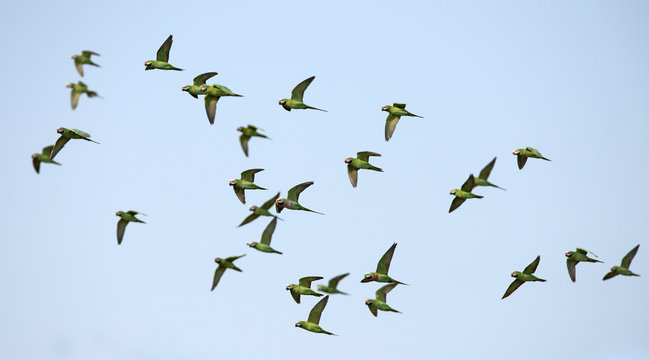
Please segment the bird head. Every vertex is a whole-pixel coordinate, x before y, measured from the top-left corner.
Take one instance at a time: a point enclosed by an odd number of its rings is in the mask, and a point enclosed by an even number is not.
[[[204,92],[207,90],[207,85],[204,84],[199,87],[199,91]]]
[[[364,274],[364,276],[363,280],[360,281],[362,282],[369,282],[372,278],[372,274],[368,273],[366,274]]]
[[[276,202],[277,205],[283,206],[285,202],[285,199],[278,199]]]
[[[367,305],[368,306],[372,305],[372,300],[368,299],[365,301],[366,306]]]
[[[242,126],[238,126],[236,130],[241,132],[242,130],[243,132],[243,127]]]
[[[73,86],[73,84],[71,83],[67,83],[66,86],[68,88],[72,88]]]
[[[116,216],[121,216],[122,215],[122,211],[117,211],[116,214]]]
[[[279,99],[279,104],[282,105],[286,104],[286,99],[281,99],[280,101]]]
[[[519,274],[519,272],[517,271],[515,271],[511,273],[511,277],[517,278]]]
[[[348,158],[350,157],[346,158],[345,158],[344,162],[348,164],[351,163],[352,159],[353,158]]]
[[[186,86],[183,86],[181,90],[184,91],[189,91],[190,87],[189,85],[184,85]]]
[[[513,155],[519,156],[518,155],[520,154],[520,150],[518,149],[517,149],[513,151]]]
[[[250,206],[249,210],[251,211],[255,211],[257,208],[257,206],[253,205],[251,206]]]
[[[302,321],[297,322],[295,323],[295,327],[302,327]]]
[[[323,287],[322,285],[317,285],[317,289],[318,291],[322,291]]]
[[[231,180],[229,182],[229,186],[235,186],[237,182],[236,179]]]
[[[387,111],[389,110],[389,106],[387,105],[384,106],[380,109],[383,111]]]
[[[150,67],[152,65],[152,61],[148,60],[147,61],[146,60],[144,64],[146,67]]]
[[[618,267],[616,266],[612,266],[611,269],[611,271],[616,271]]]
[[[293,289],[293,284],[290,284],[286,286],[286,290],[289,291]]]
[[[566,257],[571,257],[573,253],[571,252],[573,251],[566,251],[565,254]]]
[[[39,154],[35,153],[31,155],[32,159],[36,159],[38,155]]]
[[[456,193],[456,189],[451,189],[450,192],[451,195],[455,195]]]
[[[57,128],[56,132],[60,134],[63,134],[65,129],[66,128],[60,127],[58,128]]]
[[[221,259],[222,258],[216,257],[214,260],[215,263],[220,263]]]
[[[75,59],[79,56],[77,55],[72,55],[71,58],[73,59]]]
[[[258,244],[255,242],[251,242],[246,244],[248,245],[248,246],[252,248],[253,248]]]

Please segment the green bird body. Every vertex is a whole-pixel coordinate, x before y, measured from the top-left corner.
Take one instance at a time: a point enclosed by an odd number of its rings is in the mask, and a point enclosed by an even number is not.
[[[400,284],[407,285],[388,276],[388,272],[393,254],[398,243],[394,243],[385,253],[379,261],[377,265],[376,272],[366,273],[361,281],[362,283],[375,281],[374,282],[390,283],[392,282]]]
[[[319,291],[324,292],[330,294],[339,294],[348,295],[348,294],[337,289],[338,283],[344,278],[349,275],[349,273],[345,273],[337,276],[329,280],[328,285],[317,285],[318,292]]]
[[[117,224],[117,242],[119,246],[122,242],[126,227],[129,222],[146,223],[135,216],[139,214],[147,216],[146,214],[138,212],[133,210],[126,211],[128,212],[118,211],[116,212],[116,216],[121,217]]]
[[[533,275],[537,268],[540,261],[540,256],[536,256],[538,257],[524,269],[523,272],[515,271],[511,273],[511,277],[514,277],[515,279],[510,285],[503,296],[502,300],[510,295],[524,283],[529,281],[536,282],[536,281],[545,282],[546,280],[537,277]]]
[[[474,177],[474,183],[472,189],[478,186],[486,186],[498,188],[502,190],[506,190],[496,185],[491,183],[487,180],[494,166],[496,161],[496,157],[494,157],[493,160],[482,169],[478,177]]]
[[[276,253],[281,255],[283,253],[273,249],[270,245],[271,240],[277,223],[277,217],[274,217],[271,221],[267,226],[262,234],[260,242],[251,242],[247,244],[249,246],[258,250],[262,252],[271,253]]]
[[[566,262],[569,275],[572,282],[576,282],[576,265],[580,262],[588,262],[597,263],[601,261],[588,257],[587,254],[589,253],[595,256],[595,254],[587,250],[580,248],[576,248],[576,251],[568,251],[564,254],[567,257]]]
[[[145,61],[145,70],[151,70],[155,69],[166,70],[171,70],[182,71],[183,69],[178,68],[168,63],[169,57],[169,53],[172,45],[173,39],[172,35],[169,36],[157,51],[156,60],[149,60]]]
[[[238,256],[233,256],[225,258],[220,258],[218,257],[213,260],[219,265],[215,271],[212,284],[211,291],[213,291],[218,284],[222,275],[227,269],[231,269],[242,273],[242,270],[233,264],[234,261],[246,255],[245,254]]]
[[[299,210],[311,212],[323,215],[325,214],[315,211],[311,210],[299,204],[298,201],[300,193],[314,183],[313,181],[309,181],[297,185],[290,189],[288,192],[287,198],[283,198],[279,199],[275,202],[276,212],[279,213],[285,208],[293,210]]]
[[[35,153],[31,155],[32,159],[33,166],[37,174],[40,172],[40,163],[50,163],[58,165],[62,165],[59,162],[53,161],[50,157],[51,152],[54,146],[50,145],[42,149],[42,153]]]
[[[99,144],[99,143],[95,141],[90,139],[90,134],[84,132],[78,129],[68,129],[61,127],[57,128],[57,133],[62,134],[57,140],[54,146],[50,155],[50,159],[54,160],[53,159],[69,140],[74,139],[81,139]]]
[[[465,182],[460,189],[454,189],[450,190],[450,194],[456,196],[453,200],[449,209],[449,213],[453,212],[456,209],[467,199],[475,198],[480,199],[484,197],[482,196],[471,193],[471,191],[475,186],[475,178],[471,173],[469,177]]]
[[[386,302],[386,296],[392,289],[398,285],[398,283],[391,283],[380,288],[376,292],[376,299],[366,299],[365,303],[372,314],[377,318],[378,310],[389,312],[393,312],[400,313],[400,311],[394,309],[389,306]]]
[[[636,274],[629,270],[630,265],[637,252],[639,248],[639,244],[630,251],[625,256],[622,260],[620,266],[612,266],[610,271],[604,276],[603,280],[609,279],[618,275],[631,276],[641,276]]]
[[[289,291],[296,303],[300,304],[300,295],[309,295],[319,297],[324,295],[318,293],[310,288],[312,282],[323,278],[319,276],[310,276],[304,277],[299,279],[299,284],[290,284],[286,286],[286,290]]]
[[[517,155],[517,160],[518,168],[521,169],[524,167],[528,158],[535,158],[542,159],[548,161],[552,161],[544,157],[541,154],[538,150],[530,147],[523,148],[517,149],[513,151],[513,155]]]
[[[386,105],[382,107],[382,111],[385,111],[389,113],[386,119],[385,130],[385,140],[389,141],[391,138],[401,117],[406,116],[424,118],[421,116],[413,114],[406,110],[405,111],[406,104],[400,103],[394,103],[392,106]]]
[[[326,306],[329,296],[327,295],[316,304],[311,310],[307,321],[300,321],[296,322],[295,327],[299,327],[305,330],[316,333],[323,333],[329,335],[337,335],[323,329],[319,326],[319,322],[321,317],[322,312]]]
[[[206,113],[209,121],[213,126],[215,117],[216,107],[220,97],[229,96],[242,97],[243,95],[233,93],[230,89],[225,86],[217,84],[213,84],[212,86],[202,85],[199,87],[199,91],[205,94],[205,98],[204,98]]]
[[[253,137],[260,137],[268,139],[266,135],[259,133],[258,130],[264,131],[262,129],[252,125],[248,125],[247,127],[238,126],[236,130],[242,133],[239,138],[240,140],[241,146],[246,157],[248,156],[248,146],[249,140]]]
[[[92,55],[101,56],[97,53],[92,51],[84,50],[81,55],[73,55],[72,58],[74,62],[76,68],[81,77],[84,77],[83,65],[90,65],[100,67],[97,63],[92,62],[91,57]]]
[[[205,90],[201,91],[202,85],[205,85],[205,82],[210,78],[218,74],[217,72],[208,72],[199,75],[194,78],[192,85],[187,85],[183,86],[181,90],[187,92],[193,97],[197,99],[199,95],[205,95]]]
[[[317,108],[307,105],[303,102],[303,97],[305,91],[313,80],[314,80],[315,76],[306,79],[300,83],[292,90],[291,99],[286,99],[286,98],[279,100],[279,104],[287,111],[291,111],[291,109],[312,109],[326,112],[326,110],[321,109]]]
[[[358,175],[358,169],[366,169],[375,171],[379,172],[383,172],[382,169],[374,166],[369,163],[369,156],[375,156],[379,157],[382,155],[374,152],[366,151],[362,151],[357,153],[357,158],[353,158],[349,157],[344,160],[347,165],[348,176],[353,187],[357,187]]]
[[[280,193],[278,192],[274,197],[270,199],[261,206],[251,206],[249,209],[252,213],[242,221],[242,223],[238,225],[239,227],[249,223],[256,219],[260,216],[268,216],[278,218],[280,218],[268,211],[279,197]]]
[[[95,97],[99,97],[97,92],[89,90],[86,84],[81,81],[75,84],[71,83],[66,84],[66,87],[71,88],[71,109],[75,110],[78,104],[80,96],[85,93],[89,98]]]
[[[241,179],[234,179],[229,182],[229,185],[232,186],[235,193],[239,200],[245,205],[245,194],[244,190],[255,190],[257,189],[262,190],[266,190],[266,189],[255,184],[254,183],[254,174],[258,172],[265,170],[263,169],[250,169],[241,173]]]

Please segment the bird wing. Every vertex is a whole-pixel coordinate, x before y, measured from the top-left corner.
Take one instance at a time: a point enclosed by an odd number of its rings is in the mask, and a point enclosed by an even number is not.
[[[75,61],[75,66],[81,77],[83,77],[84,76],[83,65],[82,63]]]
[[[389,284],[384,286],[378,289],[375,294],[376,294],[376,299],[383,302],[386,302],[386,296],[394,287],[398,285],[398,283],[391,283]]]
[[[573,281],[571,282],[575,282],[576,280],[576,266],[577,262],[573,260],[569,259],[567,259],[566,262],[567,267],[570,278]]]
[[[304,277],[299,279],[299,285],[302,286],[311,288],[311,282],[314,281],[323,279],[323,277],[319,276],[310,276],[308,277]]]
[[[202,85],[204,85],[208,79],[218,74],[217,72],[206,72],[208,73],[204,73],[197,76],[193,79],[193,84],[197,86]]]
[[[598,257],[597,255],[592,252],[582,248],[576,248],[576,251],[581,254],[586,255],[589,253],[594,256],[597,257]]]
[[[32,163],[33,161],[33,166],[36,172],[39,173],[40,169],[40,165],[41,161],[38,157],[34,157]]]
[[[372,314],[373,314],[376,318],[378,314],[377,309],[378,308],[371,306],[373,305],[368,305],[368,308]]]
[[[627,269],[628,269],[632,261],[638,250],[639,246],[639,244],[631,250],[622,260],[621,262],[621,266]]]
[[[259,217],[259,215],[258,215],[253,212],[254,213],[252,213],[242,221],[242,223],[238,225],[239,227],[249,223],[253,221]]]
[[[247,135],[243,134],[242,133],[239,138],[241,146],[245,155],[248,156],[248,144],[251,137]]]
[[[244,189],[241,188],[236,186],[233,186],[233,189],[238,199],[244,204],[245,204],[245,193]]]
[[[120,245],[122,241],[124,235],[125,229],[128,223],[128,221],[121,219],[120,219],[117,224],[117,239],[118,245]]]
[[[378,262],[376,271],[377,273],[387,275],[389,270],[390,265],[397,243],[393,243],[393,245],[389,248]]]
[[[274,217],[262,233],[260,243],[267,245],[270,245],[272,236],[275,230],[277,222],[277,218],[275,217]]]
[[[449,213],[450,213],[459,207],[466,199],[457,197],[456,196],[453,200],[449,209]]]
[[[393,106],[401,109],[405,109],[406,105],[407,104],[401,103],[393,103]]]
[[[250,170],[243,171],[241,174],[241,179],[245,181],[254,182],[254,174],[255,174],[264,170],[265,169],[248,169]]]
[[[357,157],[359,160],[366,161],[366,162],[369,161],[369,157],[371,156],[375,156],[380,157],[381,155],[381,154],[369,151],[363,151],[357,153]]]
[[[303,96],[305,91],[312,81],[314,80],[315,76],[306,79],[293,88],[291,96],[292,101],[293,100],[301,101],[303,100]]]
[[[517,162],[519,169],[522,169],[524,167],[527,160],[527,157],[522,155],[518,155],[517,158]]]
[[[294,300],[297,304],[300,304],[300,294],[298,292],[291,290],[290,289],[290,293]]]
[[[309,181],[297,185],[291,188],[288,192],[287,199],[296,202],[298,202],[299,196],[301,193],[303,191],[314,183],[313,181]]]
[[[220,266],[220,264],[216,269],[214,273],[213,281],[211,289],[212,292],[218,284],[220,280],[221,276],[222,276],[226,269],[224,266]]]
[[[357,186],[358,176],[358,169],[350,164],[348,164],[347,167],[348,176],[351,183],[353,187],[356,187]]]
[[[536,256],[538,257],[523,270],[523,273],[528,274],[532,274],[535,272],[540,261],[540,256]]]
[[[217,102],[219,101],[220,97],[221,96],[214,96],[206,95],[204,100],[206,112],[209,121],[213,126],[215,115]]]
[[[328,301],[329,296],[327,295],[316,304],[312,309],[309,314],[308,318],[308,322],[310,322],[317,325],[319,323],[321,315]]]
[[[244,255],[234,256],[233,256],[225,258],[226,261],[231,262],[232,262],[240,258],[245,256],[247,254],[242,254]]]
[[[400,116],[392,115],[394,114],[389,114],[386,119],[385,130],[385,141],[389,141],[393,134],[400,119]]]
[[[496,161],[496,157],[494,157],[493,160],[482,169],[479,175],[479,178],[486,180],[487,180],[494,166]]]
[[[616,272],[611,271],[607,273],[603,278],[603,280],[607,280],[618,275]]]
[[[71,92],[71,107],[73,110],[76,109],[77,105],[78,105],[79,99],[82,94],[83,93],[73,90]]]
[[[509,296],[510,295],[524,283],[524,281],[517,279],[515,279],[510,285],[501,299],[503,299]]]
[[[90,57],[88,56],[93,55],[99,56],[101,55],[97,53],[92,51],[84,50],[82,52],[82,56],[86,57]]]
[[[158,50],[157,53],[156,59],[157,61],[168,62],[170,49],[172,45],[172,41],[173,41],[172,35],[169,35],[169,36],[161,46]]]
[[[338,283],[344,278],[350,274],[348,273],[344,273],[346,274],[339,275],[329,280],[328,285],[328,287],[333,288],[337,288]]]
[[[469,192],[474,188],[475,180],[475,179],[472,173],[470,175],[462,186],[461,189],[462,191]]]
[[[50,157],[53,160],[56,155],[64,146],[70,139],[62,135],[57,140],[52,150]]]
[[[90,138],[91,136],[90,134],[78,129],[68,129],[72,132],[82,137],[86,138]]]
[[[280,196],[280,192],[279,191],[276,195],[264,203],[261,207],[262,209],[269,210],[279,197]]]

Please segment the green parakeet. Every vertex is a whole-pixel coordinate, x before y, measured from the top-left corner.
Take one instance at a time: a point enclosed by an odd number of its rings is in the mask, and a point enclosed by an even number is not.
[[[218,266],[215,271],[212,284],[211,291],[213,291],[218,284],[222,275],[227,269],[231,269],[242,273],[242,270],[233,264],[234,261],[246,255],[245,254],[238,256],[233,256],[225,258],[220,258],[218,257],[214,259],[214,262],[218,264]]]
[[[502,298],[503,299],[509,296],[525,282],[532,281],[538,281],[545,282],[546,280],[537,277],[533,275],[540,261],[540,256],[536,256],[538,257],[524,269],[523,272],[515,271],[511,273],[511,277],[514,277],[515,279],[510,285],[506,291]]]
[[[258,189],[262,190],[266,190],[266,188],[261,187],[253,183],[254,181],[254,175],[258,172],[265,170],[263,169],[249,169],[241,173],[241,179],[234,179],[229,182],[229,185],[232,186],[235,193],[239,200],[245,205],[245,195],[244,190],[248,189],[251,190]]]
[[[344,160],[347,165],[348,176],[353,187],[357,187],[358,175],[358,170],[362,169],[375,170],[373,171],[383,172],[382,169],[374,166],[369,163],[369,156],[375,156],[379,157],[382,155],[374,152],[366,151],[362,151],[357,153],[357,158],[353,158],[349,157]]]
[[[382,107],[382,111],[387,111],[389,114],[386,119],[385,130],[385,140],[389,141],[393,134],[399,121],[401,116],[406,116],[422,118],[424,117],[417,115],[413,114],[406,110],[405,111],[406,104],[400,103],[394,103],[392,106],[386,105]]]
[[[378,282],[388,283],[392,282],[400,284],[408,285],[404,283],[393,279],[387,275],[389,269],[393,254],[398,243],[394,243],[385,253],[379,261],[377,265],[376,272],[366,273],[361,281],[362,283],[375,281]]]
[[[198,90],[205,94],[204,102],[207,115],[209,121],[213,126],[215,115],[216,107],[217,103],[222,96],[229,96],[242,97],[243,95],[233,93],[230,89],[225,86],[217,84],[211,85],[213,86],[201,85]]]
[[[288,192],[287,198],[278,199],[275,203],[276,212],[279,213],[285,208],[293,210],[299,210],[311,212],[323,215],[325,214],[315,211],[311,210],[299,204],[298,201],[300,193],[314,183],[313,181],[309,181],[297,185],[290,189]]]
[[[91,55],[100,56],[100,54],[92,51],[84,50],[81,55],[72,55],[76,69],[82,78],[84,76],[83,65],[86,64],[98,67],[100,67],[99,65],[91,61]]]
[[[523,148],[517,149],[513,151],[513,155],[517,156],[517,160],[518,168],[521,169],[524,167],[528,158],[535,158],[542,159],[548,161],[552,161],[544,157],[541,154],[538,150],[530,147]]]
[[[300,295],[309,295],[319,297],[324,295],[318,293],[310,288],[312,282],[323,278],[319,276],[310,276],[304,277],[299,279],[299,284],[290,284],[286,286],[286,290],[289,291],[296,303],[300,304]]]
[[[598,256],[587,250],[580,248],[576,248],[576,251],[566,251],[565,256],[567,257],[566,262],[569,275],[572,282],[576,282],[576,265],[580,262],[588,262],[597,263],[601,261],[587,257],[588,252],[596,257]]]
[[[467,199],[478,198],[476,199],[481,199],[484,197],[482,196],[471,193],[475,183],[475,178],[471,173],[469,177],[465,182],[460,189],[454,189],[450,190],[450,194],[455,196],[449,209],[449,213],[453,212],[456,209]]]
[[[168,63],[169,57],[169,53],[172,45],[173,39],[171,34],[169,36],[157,51],[156,60],[149,60],[145,61],[145,70],[159,69],[162,70],[171,70],[182,71],[183,69],[178,68]]]
[[[349,275],[349,273],[345,273],[337,276],[329,280],[328,285],[317,285],[318,292],[319,291],[324,292],[330,294],[339,294],[348,295],[348,294],[337,289],[338,283],[344,278]]]
[[[309,314],[308,321],[299,321],[295,323],[295,327],[298,327],[311,332],[318,333],[323,333],[329,335],[337,335],[322,329],[319,325],[320,317],[327,303],[329,296],[327,295],[316,304],[312,309]]]
[[[634,273],[629,270],[630,265],[638,250],[639,244],[630,251],[624,257],[621,262],[621,266],[612,266],[610,271],[604,276],[603,280],[609,279],[618,275],[631,276],[641,276]]]
[[[145,222],[135,217],[139,214],[147,216],[146,214],[132,210],[126,211],[128,212],[118,211],[116,212],[116,216],[121,217],[117,224],[117,242],[119,246],[122,241],[126,227],[129,222],[145,223]]]
[[[376,299],[366,299],[365,303],[372,314],[377,318],[377,310],[401,313],[401,312],[390,307],[386,302],[386,296],[392,289],[398,285],[398,283],[391,283],[380,288],[376,292]]]
[[[89,134],[77,129],[68,129],[61,127],[57,128],[57,133],[61,134],[61,135],[56,142],[52,150],[50,157],[53,160],[56,155],[64,146],[69,140],[74,139],[81,139],[99,144],[99,143],[95,141],[90,139],[90,134]]]
[[[248,127],[238,126],[236,130],[242,133],[239,138],[240,140],[241,146],[246,157],[248,156],[248,144],[251,137],[257,137],[268,138],[267,136],[258,132],[258,130],[265,131],[262,129],[252,125],[246,126]]]
[[[291,109],[312,109],[326,112],[326,110],[321,109],[313,107],[306,105],[303,101],[304,92],[314,79],[315,75],[311,77],[306,79],[300,83],[292,90],[291,99],[286,99],[286,98],[279,100],[279,104],[287,111],[291,111]]]
[[[242,221],[242,223],[238,225],[239,227],[249,223],[256,219],[260,216],[268,216],[278,218],[277,216],[269,212],[269,210],[271,207],[279,197],[280,193],[278,192],[275,196],[270,199],[261,206],[257,206],[253,205],[249,209],[252,213]]]
[[[479,186],[488,186],[498,188],[502,190],[506,190],[505,189],[498,186],[487,181],[488,178],[494,166],[496,161],[496,157],[494,157],[493,160],[482,169],[479,175],[479,177],[475,177],[474,180],[473,188],[471,190],[476,187]]]
[[[206,81],[212,77],[218,74],[217,72],[207,72],[196,76],[193,80],[193,85],[186,85],[182,87],[182,91],[185,91],[193,97],[197,99],[199,95],[205,95],[204,91],[201,91],[201,85],[205,85]]]
[[[267,226],[262,234],[260,242],[251,242],[247,244],[248,246],[256,249],[262,252],[271,253],[281,254],[283,253],[273,249],[270,245],[272,236],[276,227],[277,222],[277,218],[275,216]]]
[[[50,155],[53,148],[53,145],[49,145],[51,146],[44,147],[41,154],[35,153],[31,155],[33,164],[33,166],[37,174],[39,173],[40,169],[40,165],[42,162],[46,163],[50,163],[58,165],[62,165],[61,164],[57,162],[50,159]]]
[[[71,88],[71,106],[72,110],[75,110],[78,104],[80,96],[85,93],[89,98],[96,97],[100,97],[97,92],[89,90],[86,84],[80,81],[75,84],[71,83],[67,83],[65,87]]]

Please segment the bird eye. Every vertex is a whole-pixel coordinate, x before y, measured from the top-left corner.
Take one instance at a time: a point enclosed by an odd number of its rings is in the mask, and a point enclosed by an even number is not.
[[[371,279],[372,277],[372,275],[370,274],[365,274],[364,277],[366,279]]]
[[[511,273],[511,277],[517,277],[518,273],[519,272],[515,271]]]
[[[566,257],[571,257],[572,253],[571,251],[567,251],[565,254]]]
[[[213,260],[217,263],[219,263],[221,259],[217,257],[218,258],[216,258]]]
[[[616,271],[617,267],[618,266],[612,266],[611,269],[611,271]]]
[[[371,305],[372,303],[372,301],[368,299],[368,300],[365,301],[366,306],[367,305]]]

